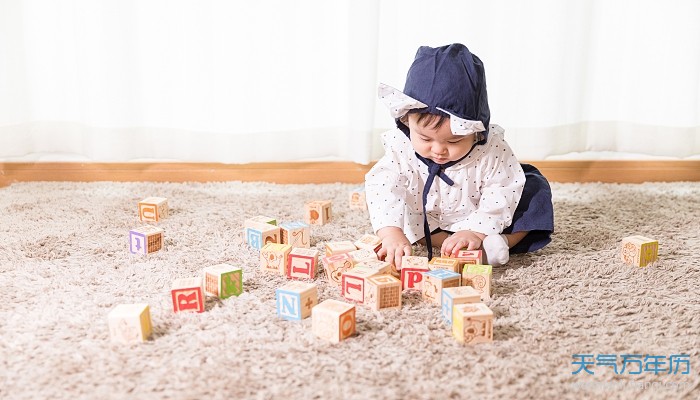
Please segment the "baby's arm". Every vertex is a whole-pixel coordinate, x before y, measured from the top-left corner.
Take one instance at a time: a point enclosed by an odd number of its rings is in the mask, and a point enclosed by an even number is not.
[[[404,255],[409,256],[412,254],[412,249],[411,244],[401,229],[397,227],[390,226],[382,228],[377,231],[377,235],[382,239],[382,246],[378,253],[379,258],[386,256],[385,261],[394,264],[397,269],[401,269],[401,260]]]

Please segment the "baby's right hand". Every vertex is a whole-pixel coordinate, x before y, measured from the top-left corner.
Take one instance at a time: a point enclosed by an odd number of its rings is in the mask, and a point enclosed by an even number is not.
[[[412,249],[411,244],[399,227],[386,227],[378,230],[377,234],[382,240],[382,246],[378,253],[379,258],[386,256],[385,261],[395,265],[397,270],[401,270],[401,260],[404,255],[409,256],[412,254]]]

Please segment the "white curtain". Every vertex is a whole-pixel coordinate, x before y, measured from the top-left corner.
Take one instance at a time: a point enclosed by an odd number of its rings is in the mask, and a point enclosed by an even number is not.
[[[700,2],[692,0],[484,1],[315,0],[242,2],[218,0],[0,0],[0,161],[67,160],[119,162],[153,160],[223,162],[231,163],[307,160],[344,160],[366,163],[381,156],[378,134],[394,123],[376,99],[376,86],[379,81],[401,88],[417,47],[463,42],[485,62],[493,123],[500,124],[519,158],[530,160],[585,157],[688,158],[700,156]]]

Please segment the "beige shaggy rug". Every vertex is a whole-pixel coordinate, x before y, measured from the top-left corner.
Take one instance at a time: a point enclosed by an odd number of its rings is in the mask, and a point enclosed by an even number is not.
[[[301,220],[305,201],[329,198],[333,203],[333,223],[312,229],[312,246],[322,250],[325,241],[355,239],[371,230],[367,215],[348,208],[348,192],[357,185],[283,185],[233,182],[204,184],[39,182],[16,184],[0,189],[0,399],[388,399],[558,399],[588,398],[625,399],[700,398],[700,183],[596,184],[553,184],[557,228],[552,244],[537,253],[512,257],[508,266],[494,271],[492,300],[486,302],[494,312],[494,343],[469,346],[459,344],[441,320],[438,307],[422,302],[416,294],[405,293],[403,309],[377,312],[357,307],[357,335],[336,345],[313,336],[310,318],[296,323],[276,317],[275,291],[286,279],[259,272],[258,252],[244,245],[240,232],[245,218],[261,214],[276,217],[280,222]],[[173,313],[169,291],[174,278],[198,276],[204,267],[226,262],[244,269],[244,294],[224,300],[208,299],[204,314]],[[137,217],[137,201],[149,196],[168,197],[172,215],[158,225],[165,229],[164,249],[145,257],[129,254],[128,230],[141,225]],[[144,344],[122,345],[111,343],[106,315],[119,303],[150,303],[154,335]],[[639,233],[659,240],[659,261],[643,269],[620,262],[621,238]],[[338,289],[317,278],[320,299],[341,299]]]

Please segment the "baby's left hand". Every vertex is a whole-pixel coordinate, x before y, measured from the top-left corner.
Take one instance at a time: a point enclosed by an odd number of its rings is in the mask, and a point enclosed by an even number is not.
[[[445,239],[441,248],[441,254],[455,256],[458,250],[465,248],[468,250],[476,250],[480,248],[485,235],[471,231],[465,230],[456,232],[446,239]]]

